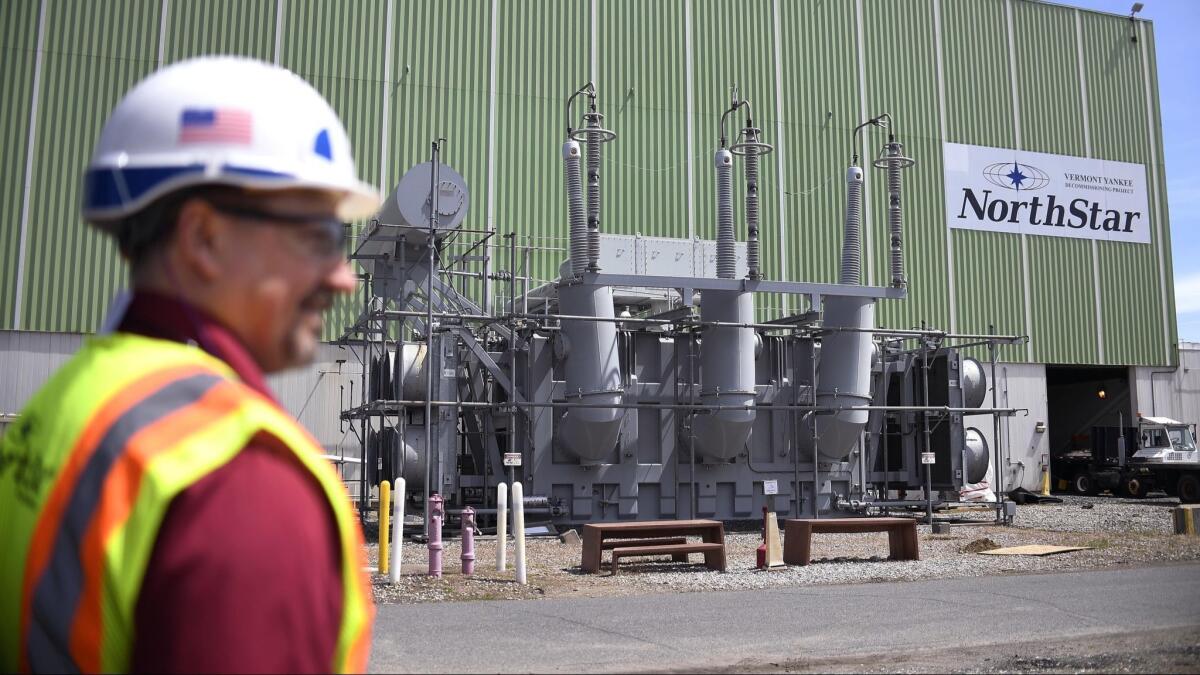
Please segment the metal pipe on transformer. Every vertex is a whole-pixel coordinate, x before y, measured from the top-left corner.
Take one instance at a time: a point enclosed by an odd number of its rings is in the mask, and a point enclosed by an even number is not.
[[[823,415],[849,411],[857,411],[926,412],[944,414],[993,414],[1012,417],[1019,412],[1027,412],[1026,408],[970,408],[943,406],[876,406],[872,405],[850,406],[778,405],[772,404],[771,409],[776,411],[799,410]],[[564,401],[524,401],[515,406],[533,408],[539,407],[586,408],[603,409],[610,408],[667,410],[671,409],[742,410],[742,405],[713,405],[701,403],[670,403],[646,402],[613,404],[609,403],[576,403]],[[492,408],[509,407],[509,403],[494,403],[463,401],[439,401],[431,402],[435,406],[473,408]],[[401,400],[379,401],[390,405],[409,406],[422,406],[427,402],[423,400]]]
[[[360,487],[359,500],[359,506],[360,518],[365,522],[367,506],[366,467],[367,446],[366,441],[366,418],[360,420],[360,465],[361,469],[359,483]],[[367,373],[369,366],[369,342],[365,342],[362,349],[363,359],[361,374],[360,400],[365,404],[367,400]],[[364,311],[369,309],[369,298],[370,274],[366,274],[364,278],[363,293],[363,305]],[[371,325],[368,321],[368,331]],[[365,336],[369,341],[369,334]]]
[[[684,326],[688,327],[721,326],[767,330],[789,330],[796,334],[811,333],[865,332],[881,336],[917,338],[928,336],[941,338],[991,340],[1014,344],[1025,341],[1023,336],[1009,335],[989,335],[949,333],[938,330],[897,329],[830,325],[815,327],[807,331],[788,325],[747,322],[730,322],[697,320],[663,319],[628,317],[612,317],[577,315],[544,312],[540,313],[516,313],[500,317],[468,314],[434,313],[434,317],[488,323],[500,323],[511,318],[536,320],[551,319],[591,322],[632,323],[656,326]],[[426,317],[426,311],[385,310],[374,314],[387,317]]]
[[[517,413],[515,403],[517,386],[516,369],[516,355],[517,325],[515,320],[509,320],[510,334],[508,354],[509,360],[509,374],[512,391],[510,395],[508,442],[508,452],[513,453],[517,452]],[[511,232],[506,236],[509,240],[509,267],[512,273],[509,275],[510,311],[515,311],[516,236],[516,232]],[[515,467],[510,473],[515,481]]]
[[[523,314],[529,314],[529,306],[530,262],[532,243],[532,235],[526,234],[526,244],[523,250],[523,261],[522,268],[524,272],[522,276],[523,288],[522,301],[523,299],[522,310]]]
[[[818,500],[820,484],[818,474],[818,466],[819,452],[818,448],[819,436],[816,415],[810,417],[811,421],[812,456],[813,476],[812,480],[813,490],[811,497],[813,518],[819,518]],[[811,367],[811,378],[814,406],[817,400],[818,382],[819,373],[817,366],[815,351],[810,361]]]
[[[932,463],[923,461],[925,472],[925,487],[927,506],[926,523],[932,525],[933,519],[932,472]],[[923,341],[921,350],[922,358],[922,399],[925,406],[929,404],[929,385],[928,372],[929,368],[928,349],[928,344]],[[921,415],[923,427],[923,453],[932,453],[931,436],[932,432],[929,422],[929,414],[922,410]]]
[[[997,482],[997,488],[1002,479],[1000,465],[1001,452],[1000,447],[1000,422],[999,417],[993,417],[993,439],[994,443],[993,456],[993,475]],[[991,377],[992,399],[993,408],[997,407],[998,403],[997,387],[998,383],[996,376],[997,351],[994,343],[988,345]],[[1004,494],[1000,489],[996,491],[996,521],[1000,523],[1003,519],[1003,508]],[[995,331],[995,324],[989,324],[989,331]]]
[[[425,386],[426,391],[424,416],[425,454],[424,498],[429,500],[433,467],[432,456],[433,449],[432,434],[433,371],[435,362],[440,363],[440,359],[435,357],[435,352],[434,337],[433,314],[433,278],[436,273],[436,236],[438,212],[438,182],[440,177],[439,154],[445,139],[437,138],[431,144],[431,154],[430,213],[427,245],[428,251],[428,271],[426,293],[426,333],[427,355]],[[428,508],[424,517],[425,535],[429,537],[430,515]]]
[[[406,342],[404,325],[402,321],[398,330],[397,347],[398,363],[402,366],[403,361],[402,357]],[[397,243],[398,255],[401,269],[406,269],[406,234],[401,234]],[[402,446],[406,446],[407,416],[402,410],[399,415],[399,438]],[[406,470],[406,462],[399,462],[405,486],[409,477]],[[404,376],[397,377],[400,395],[403,395]]]
[[[889,415],[885,411],[882,416],[882,423],[880,444],[882,448],[884,487],[883,499],[890,498],[890,481],[889,432],[888,434]],[[881,361],[883,365],[882,391],[881,401],[888,402],[888,390],[890,379],[887,372],[887,353],[886,342],[881,347]]]
[[[690,478],[691,518],[698,518],[697,510],[698,504],[696,490],[696,476],[695,427],[694,429],[694,419],[689,424]],[[697,337],[693,333],[690,337],[689,346],[689,395],[690,403],[694,405],[696,401],[696,393],[698,386],[696,375],[694,355]]]
[[[798,442],[794,442],[792,451],[793,461],[793,504],[792,513],[793,517],[800,517],[801,499],[801,490],[799,470],[800,458],[800,446]],[[798,441],[800,433],[800,421],[802,417],[807,418],[812,415],[802,415],[795,411],[788,411],[792,424],[792,436]],[[798,386],[793,389],[793,405],[799,405],[801,400]],[[796,346],[793,346],[793,367],[796,363]],[[815,354],[811,355],[815,358]]]

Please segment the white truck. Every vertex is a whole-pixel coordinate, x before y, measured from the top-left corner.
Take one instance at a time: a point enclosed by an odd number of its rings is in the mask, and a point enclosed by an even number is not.
[[[1160,489],[1186,503],[1200,503],[1200,452],[1197,448],[1195,426],[1164,417],[1139,417],[1137,427],[1092,427],[1092,451],[1065,453],[1056,460],[1055,474],[1070,477],[1072,488],[1080,494],[1095,494],[1104,488],[1124,496],[1141,498],[1152,489]]]

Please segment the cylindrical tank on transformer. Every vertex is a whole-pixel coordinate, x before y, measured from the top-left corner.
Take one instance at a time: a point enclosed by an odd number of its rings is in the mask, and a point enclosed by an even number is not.
[[[874,299],[849,296],[826,297],[824,304],[824,327],[858,329],[832,332],[824,337],[821,344],[816,402],[818,406],[829,407],[863,406],[871,402],[872,333],[860,329],[874,328]],[[851,452],[868,420],[869,412],[865,410],[843,410],[832,413],[821,413],[817,417],[818,451],[826,460],[841,461]]]
[[[706,458],[727,459],[734,457],[743,450],[751,434],[756,416],[755,403],[755,333],[753,328],[730,326],[709,326],[704,329],[701,350],[701,381],[700,402],[702,406],[737,407],[696,413],[692,423],[694,440],[698,454]],[[701,320],[728,323],[749,323],[753,321],[754,311],[753,294],[748,292],[706,290],[701,297]]]
[[[562,336],[565,340],[565,400],[590,406],[622,404],[623,390],[620,370],[617,328],[615,322],[562,319]],[[602,461],[617,443],[623,415],[620,408],[593,407],[568,408],[559,422],[557,438],[567,451],[585,463]],[[615,318],[611,287],[581,284],[569,284],[558,287],[559,307],[564,315],[596,317],[602,319]]]

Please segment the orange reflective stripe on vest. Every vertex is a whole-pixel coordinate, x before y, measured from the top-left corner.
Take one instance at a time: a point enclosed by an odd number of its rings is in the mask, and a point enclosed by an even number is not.
[[[104,480],[94,516],[83,539],[82,562],[84,587],[71,632],[71,652],[84,671],[102,671],[101,650],[103,636],[102,597],[105,569],[104,558],[110,537],[126,520],[140,490],[146,468],[155,456],[171,449],[178,438],[185,438],[211,424],[214,420],[236,411],[245,399],[235,382],[222,380],[208,388],[194,401],[173,411],[144,427],[129,438],[125,451],[116,460]],[[197,388],[207,385],[192,377]]]
[[[219,375],[194,369],[186,375],[174,369],[168,373],[155,373],[121,392],[88,426],[71,457],[71,465],[83,464],[76,472],[66,472],[56,484],[50,502],[61,495],[59,513],[53,513],[48,504],[39,521],[26,572],[23,623],[25,628],[24,665],[38,671],[76,672],[101,670],[100,651],[103,628],[99,617],[99,593],[103,583],[102,550],[80,551],[80,544],[87,544],[110,473],[130,448],[131,440],[200,400],[209,391],[224,381]],[[95,606],[83,609],[84,587],[90,588]],[[135,483],[121,498],[130,504],[138,492]]]

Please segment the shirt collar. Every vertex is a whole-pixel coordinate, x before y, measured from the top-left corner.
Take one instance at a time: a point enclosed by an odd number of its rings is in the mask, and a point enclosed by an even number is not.
[[[144,290],[135,290],[117,326],[118,331],[194,345],[227,364],[243,383],[273,401],[274,397],[266,383],[264,374],[242,342],[226,327],[205,311],[183,300]]]

